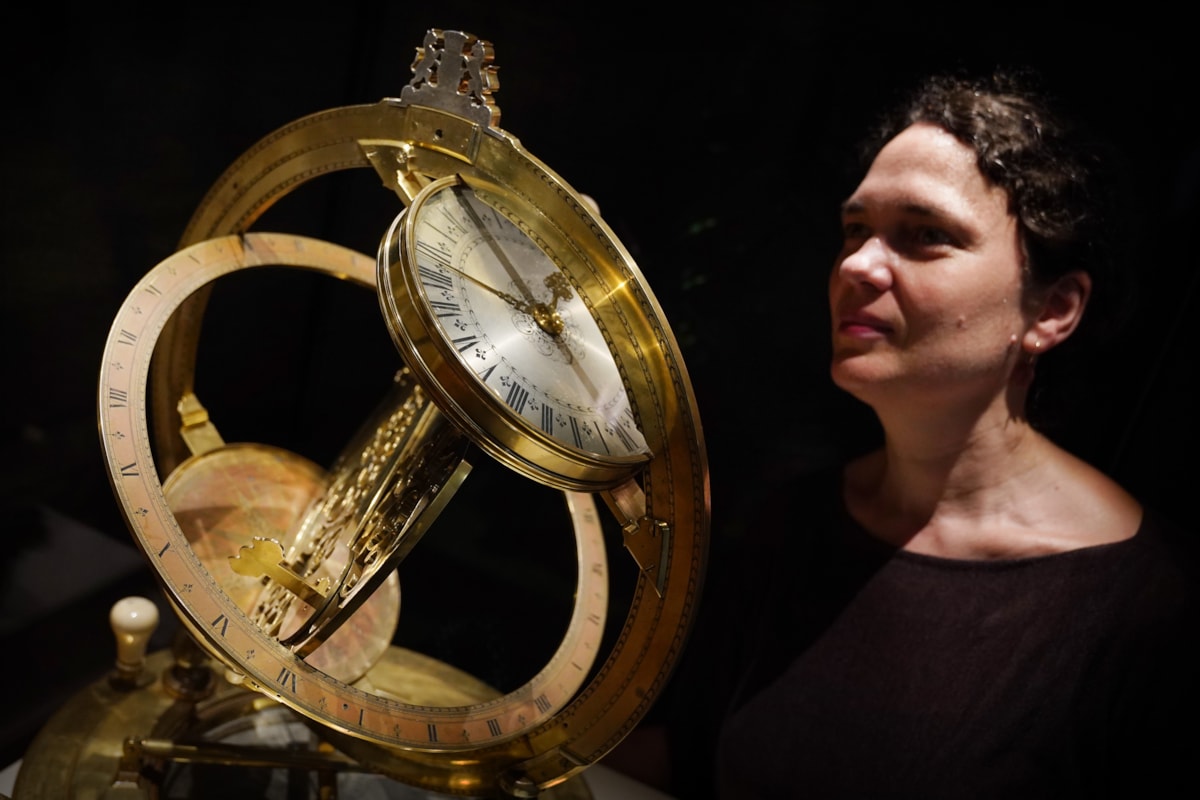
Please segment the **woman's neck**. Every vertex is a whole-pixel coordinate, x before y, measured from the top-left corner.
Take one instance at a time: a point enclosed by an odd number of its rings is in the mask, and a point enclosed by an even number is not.
[[[1111,481],[1034,430],[1025,419],[1001,409],[988,409],[972,418],[926,411],[906,421],[881,416],[886,436],[883,448],[851,464],[846,471],[846,504],[852,515],[878,538],[908,550],[956,558],[990,558],[1042,554],[1128,537],[1135,532],[1141,508]]]

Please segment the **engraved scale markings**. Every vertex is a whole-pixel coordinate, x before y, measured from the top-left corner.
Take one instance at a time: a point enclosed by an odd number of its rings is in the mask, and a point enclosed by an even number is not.
[[[379,743],[404,747],[429,746],[431,731],[440,749],[468,749],[473,742],[512,738],[566,706],[584,678],[561,679],[566,667],[576,660],[593,658],[597,643],[585,622],[589,613],[607,608],[606,574],[581,570],[577,602],[568,630],[555,656],[530,682],[499,699],[481,705],[446,709],[411,706],[346,685],[307,664],[257,627],[222,591],[191,549],[168,505],[155,469],[146,417],[149,361],[160,332],[176,308],[202,286],[236,270],[269,264],[313,268],[371,285],[376,265],[360,255],[348,271],[343,248],[314,240],[270,234],[250,234],[205,241],[176,253],[149,273],[132,292],[116,318],[105,349],[99,389],[101,439],[111,480],[134,538],[159,573],[186,625],[215,656],[248,677],[246,683],[315,719],[339,729],[352,722],[363,735]],[[603,558],[604,544],[598,525],[583,524],[574,512],[579,563]],[[453,742],[437,736],[438,726],[454,725]],[[109,404],[112,398],[123,398],[126,402]],[[149,511],[140,517],[135,508]]]

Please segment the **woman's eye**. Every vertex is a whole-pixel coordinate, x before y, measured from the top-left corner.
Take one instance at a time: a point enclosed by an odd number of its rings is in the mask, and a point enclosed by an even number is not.
[[[948,244],[952,244],[952,239],[947,233],[940,229],[931,227],[920,227],[912,231],[912,242],[920,246],[935,246]]]
[[[856,222],[848,222],[843,224],[842,229],[842,236],[844,241],[856,241],[866,239],[869,235],[869,228],[864,224]]]

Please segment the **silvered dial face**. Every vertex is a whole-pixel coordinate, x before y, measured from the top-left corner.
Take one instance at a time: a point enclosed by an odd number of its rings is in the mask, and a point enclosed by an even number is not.
[[[649,450],[635,420],[617,365],[601,330],[579,293],[553,258],[505,214],[486,202],[468,185],[451,182],[412,208],[411,245],[420,292],[441,334],[471,375],[525,422],[567,447],[602,458],[639,457]]]

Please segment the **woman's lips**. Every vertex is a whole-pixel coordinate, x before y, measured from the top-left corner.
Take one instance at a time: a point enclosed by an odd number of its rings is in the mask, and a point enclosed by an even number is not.
[[[852,337],[879,337],[886,336],[892,331],[892,327],[880,319],[870,315],[858,314],[840,316],[837,328],[838,332]]]

